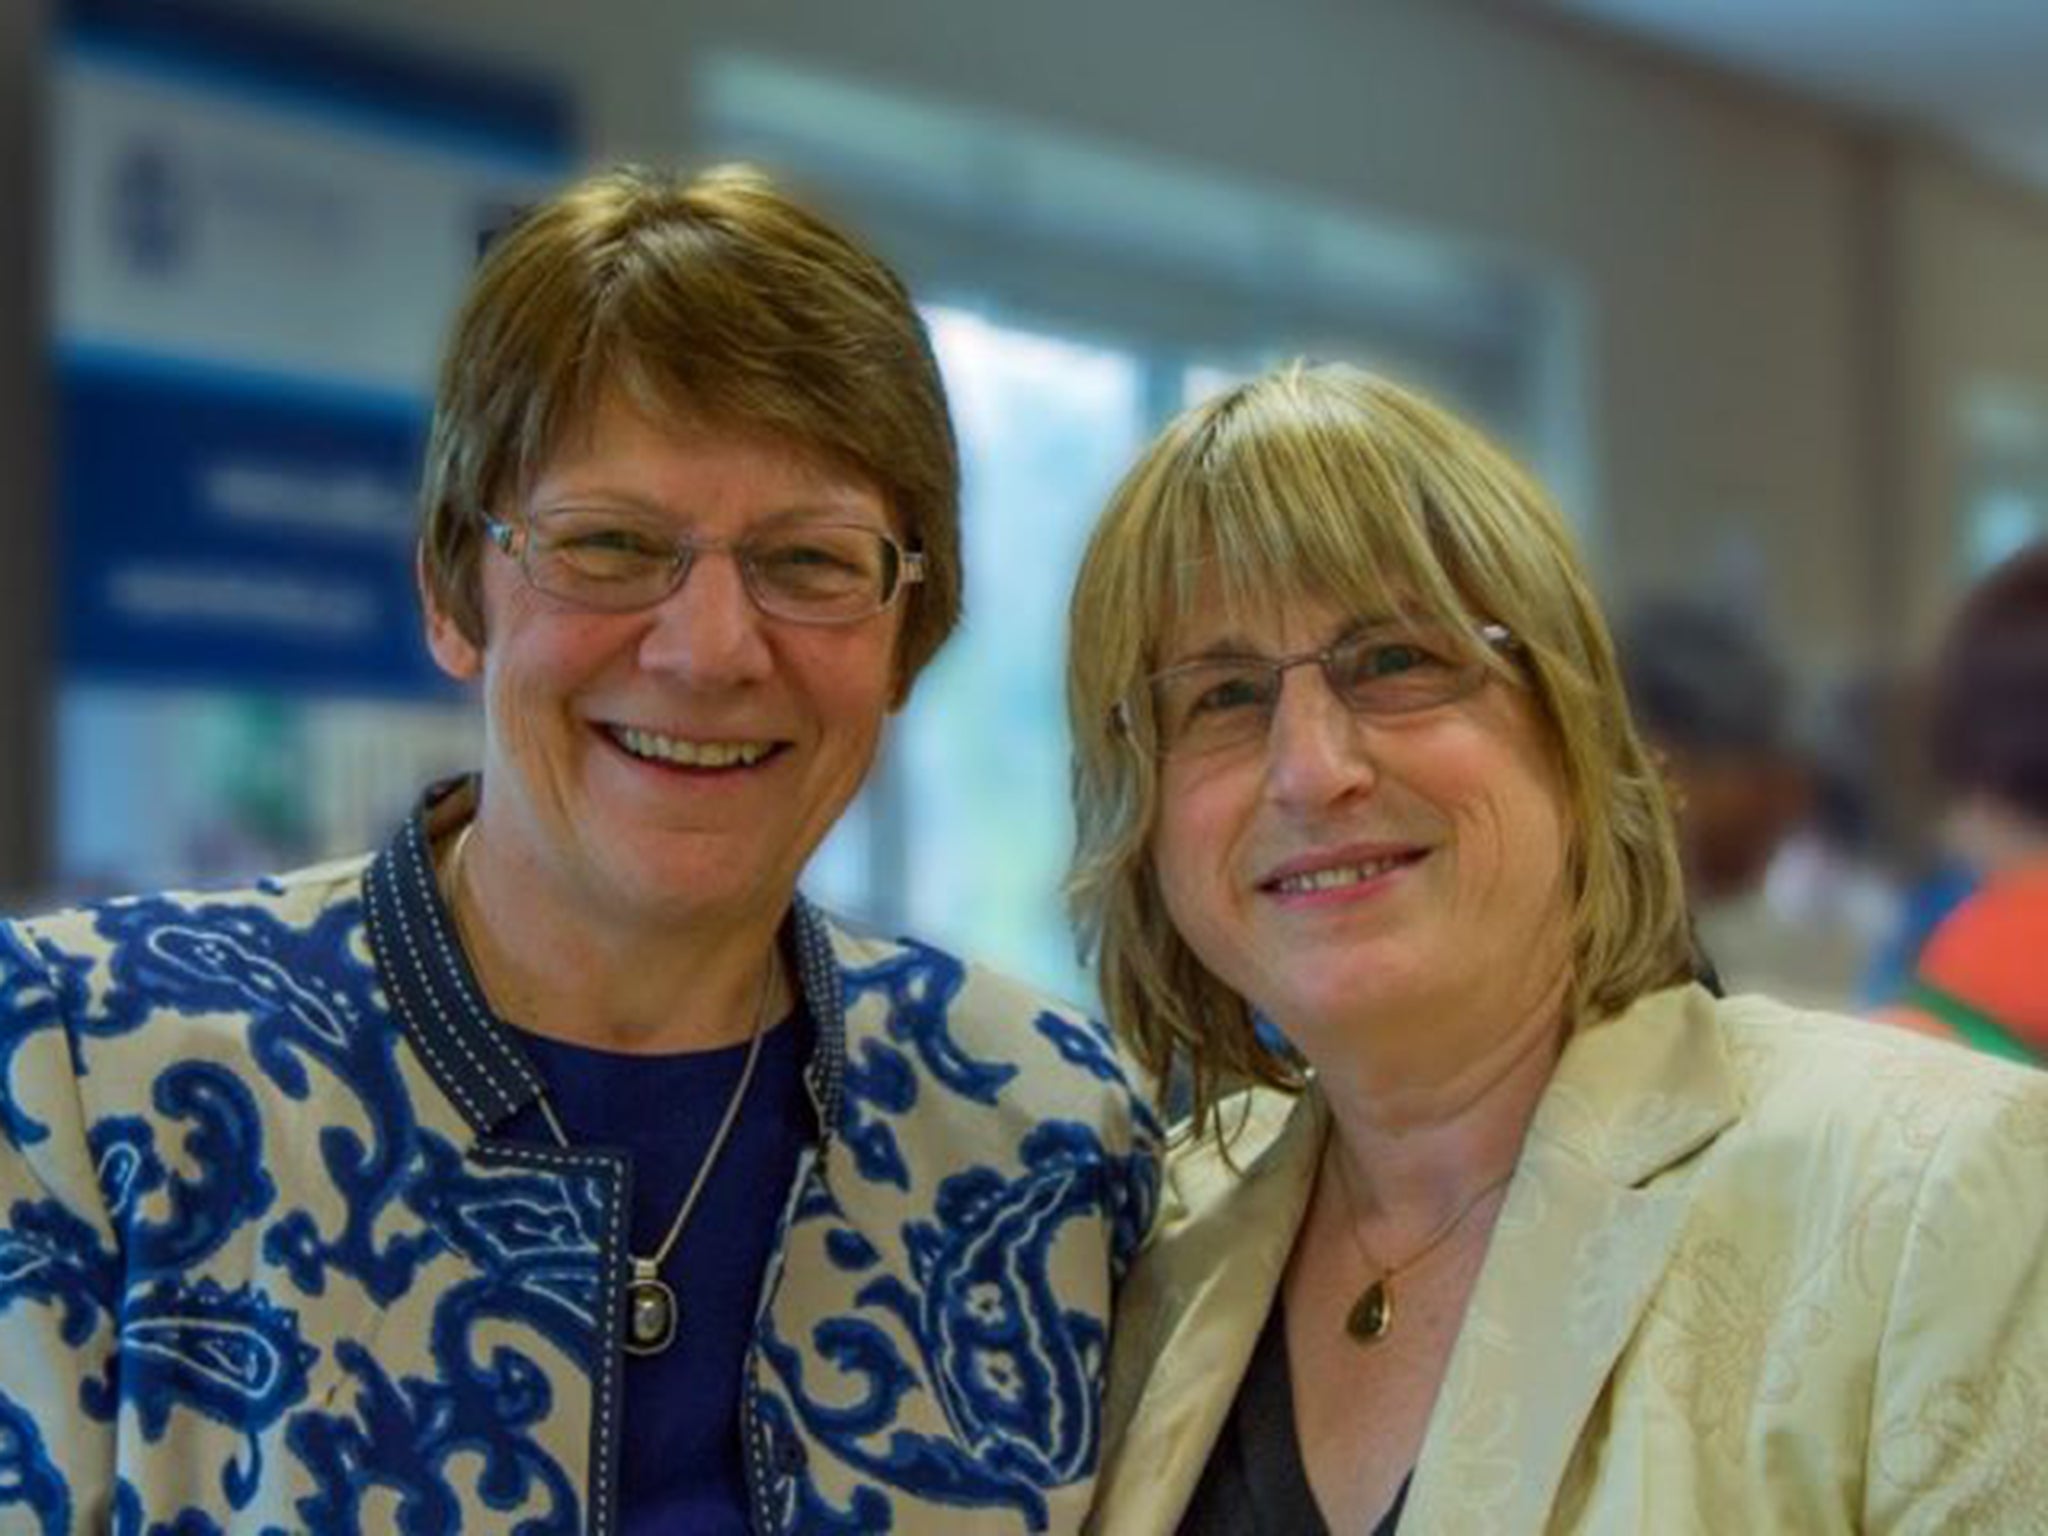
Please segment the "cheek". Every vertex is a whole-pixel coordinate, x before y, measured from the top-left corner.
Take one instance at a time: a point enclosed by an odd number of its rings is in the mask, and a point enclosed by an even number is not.
[[[562,738],[580,727],[573,725],[586,701],[599,696],[594,687],[601,679],[617,676],[621,657],[631,658],[632,642],[611,616],[526,612],[513,605],[493,612],[494,623],[482,659],[482,693],[488,733],[503,754],[519,758],[555,753]]]
[[[782,670],[812,702],[812,713],[826,740],[827,754],[841,774],[865,778],[894,701],[893,645],[885,638],[850,652],[817,647],[785,654]]]
[[[495,674],[498,692],[514,695],[553,691],[587,680],[607,666],[630,663],[644,626],[636,616],[564,611],[523,590],[493,613],[494,623],[485,652],[487,674]]]
[[[1150,858],[1168,917],[1183,934],[1201,935],[1211,929],[1223,880],[1222,865],[1226,845],[1215,804],[1197,790],[1163,787],[1160,811],[1150,841]]]
[[[778,669],[817,701],[821,716],[853,722],[855,730],[878,731],[883,719],[903,703],[900,670],[901,614],[891,609],[884,623],[841,629],[826,628],[794,629],[785,635]]]
[[[1538,764],[1523,763],[1513,777],[1511,793],[1494,798],[1487,813],[1492,823],[1491,836],[1499,866],[1492,877],[1495,884],[1516,894],[1513,899],[1540,918],[1567,905],[1573,855],[1570,813],[1560,784]]]

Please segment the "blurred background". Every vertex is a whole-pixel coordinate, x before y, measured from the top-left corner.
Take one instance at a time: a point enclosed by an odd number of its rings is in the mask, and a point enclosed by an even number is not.
[[[439,337],[484,231],[521,201],[598,161],[763,161],[858,227],[900,266],[927,306],[966,451],[968,620],[892,731],[876,781],[816,861],[812,894],[888,926],[911,926],[1085,997],[1055,894],[1070,842],[1060,681],[1063,601],[1082,538],[1116,473],[1168,414],[1268,361],[1303,352],[1381,367],[1482,418],[1528,460],[1564,503],[1634,653],[1710,628],[1659,691],[1686,763],[1765,770],[1753,800],[1701,779],[1688,804],[1724,806],[1744,850],[1701,900],[1726,907],[1730,980],[1846,1002],[1912,888],[1940,861],[1914,700],[1931,649],[1967,583],[2048,525],[2048,8],[2030,0],[1263,0],[1043,0],[1029,7],[944,0],[264,0],[13,0],[0,14],[0,473],[8,494],[0,606],[0,899],[10,911],[118,887],[227,879],[377,844],[424,780],[474,761],[473,713],[427,666],[410,587],[412,500]],[[1781,941],[1750,955],[1743,921]]]

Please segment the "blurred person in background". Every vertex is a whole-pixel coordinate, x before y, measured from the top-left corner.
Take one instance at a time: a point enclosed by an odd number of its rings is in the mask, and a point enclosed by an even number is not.
[[[1701,597],[1665,597],[1638,604],[1617,628],[1617,649],[1634,718],[1668,779],[1696,941],[1724,990],[1764,992],[1801,1003],[1841,1006],[1850,1000],[1869,941],[1849,912],[1859,881],[1814,822],[1822,790],[1818,766],[1792,729],[1790,678],[1751,617]]]
[[[1718,999],[1695,982],[1683,882],[1663,781],[1633,727],[1607,631],[1561,518],[1537,486],[1470,427],[1406,391],[1346,368],[1295,365],[1228,392],[1175,421],[1124,480],[1087,549],[1073,601],[1068,661],[1079,836],[1071,892],[1113,1022],[1152,1070],[1189,1065],[1195,1108],[1170,1152],[1160,1220],[1117,1305],[1104,1467],[1091,1527],[1109,1534],[1347,1531],[2032,1531],[2041,1527],[2041,1404],[2048,1399],[2048,1078],[1907,1034],[1752,997]],[[1299,1056],[1274,1051],[1258,1018],[1274,1022]]]
[[[1898,940],[1900,983],[1884,1000],[1883,1016],[2017,1060],[2048,1063],[2048,540],[2026,547],[1984,577],[1967,595],[1943,642],[1934,667],[1927,719],[1927,754],[1937,792],[1944,803],[1939,841],[1947,861],[1916,904],[1919,921]]]
[[[489,250],[456,321],[436,404],[419,556],[430,649],[445,671],[480,688],[487,732],[481,774],[432,789],[383,852],[223,892],[124,899],[0,927],[0,1517],[7,1530],[584,1531],[1040,1531],[1072,1528],[1090,1497],[1111,1290],[1146,1225],[1155,1179],[1150,1115],[1098,1025],[921,943],[856,935],[795,893],[800,870],[868,773],[883,724],[956,622],[960,584],[955,440],[925,330],[900,283],[873,255],[753,173],[730,168],[685,181],[630,170],[594,176],[533,211]]]

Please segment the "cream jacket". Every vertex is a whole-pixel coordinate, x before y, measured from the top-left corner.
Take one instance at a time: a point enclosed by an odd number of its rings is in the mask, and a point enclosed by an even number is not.
[[[1413,1533],[2048,1532],[2048,1076],[1878,1026],[1685,987],[1655,995],[1571,1041],[1539,1106],[1432,1415],[1400,1529]],[[1173,1531],[1196,1485],[1273,1300],[1312,1186],[1329,1112],[1313,1089],[1296,1100],[1259,1090],[1225,1108],[1243,1116],[1229,1169],[1211,1142],[1185,1146],[1170,1166],[1159,1227],[1118,1304],[1104,1465],[1090,1528],[1116,1536]]]

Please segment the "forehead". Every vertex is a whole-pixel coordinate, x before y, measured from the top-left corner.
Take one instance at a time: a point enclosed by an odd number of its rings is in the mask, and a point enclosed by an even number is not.
[[[882,490],[861,470],[773,428],[750,423],[722,421],[687,412],[649,409],[619,391],[610,391],[565,432],[539,466],[528,493],[534,501],[582,497],[617,501],[689,515],[743,502],[762,511],[816,511],[830,516],[885,511]]]
[[[1459,613],[1460,601],[1419,520],[1404,506],[1357,494],[1357,487],[1326,477],[1302,484],[1252,472],[1258,466],[1207,467],[1187,486],[1175,486],[1135,515],[1131,566],[1144,589],[1137,605],[1152,660],[1192,645],[1206,646],[1230,631],[1266,636],[1396,616],[1435,618]]]
[[[1162,665],[1210,651],[1248,651],[1272,655],[1322,646],[1346,634],[1370,627],[1435,627],[1462,624],[1466,619],[1457,611],[1442,611],[1420,598],[1410,581],[1380,580],[1363,571],[1351,580],[1270,579],[1262,583],[1241,571],[1231,572],[1213,555],[1189,571],[1157,628],[1156,660]]]
[[[1325,591],[1239,591],[1211,561],[1208,568],[1192,575],[1183,599],[1174,606],[1160,633],[1159,659],[1166,664],[1206,652],[1223,650],[1271,653],[1322,644],[1367,617]]]

